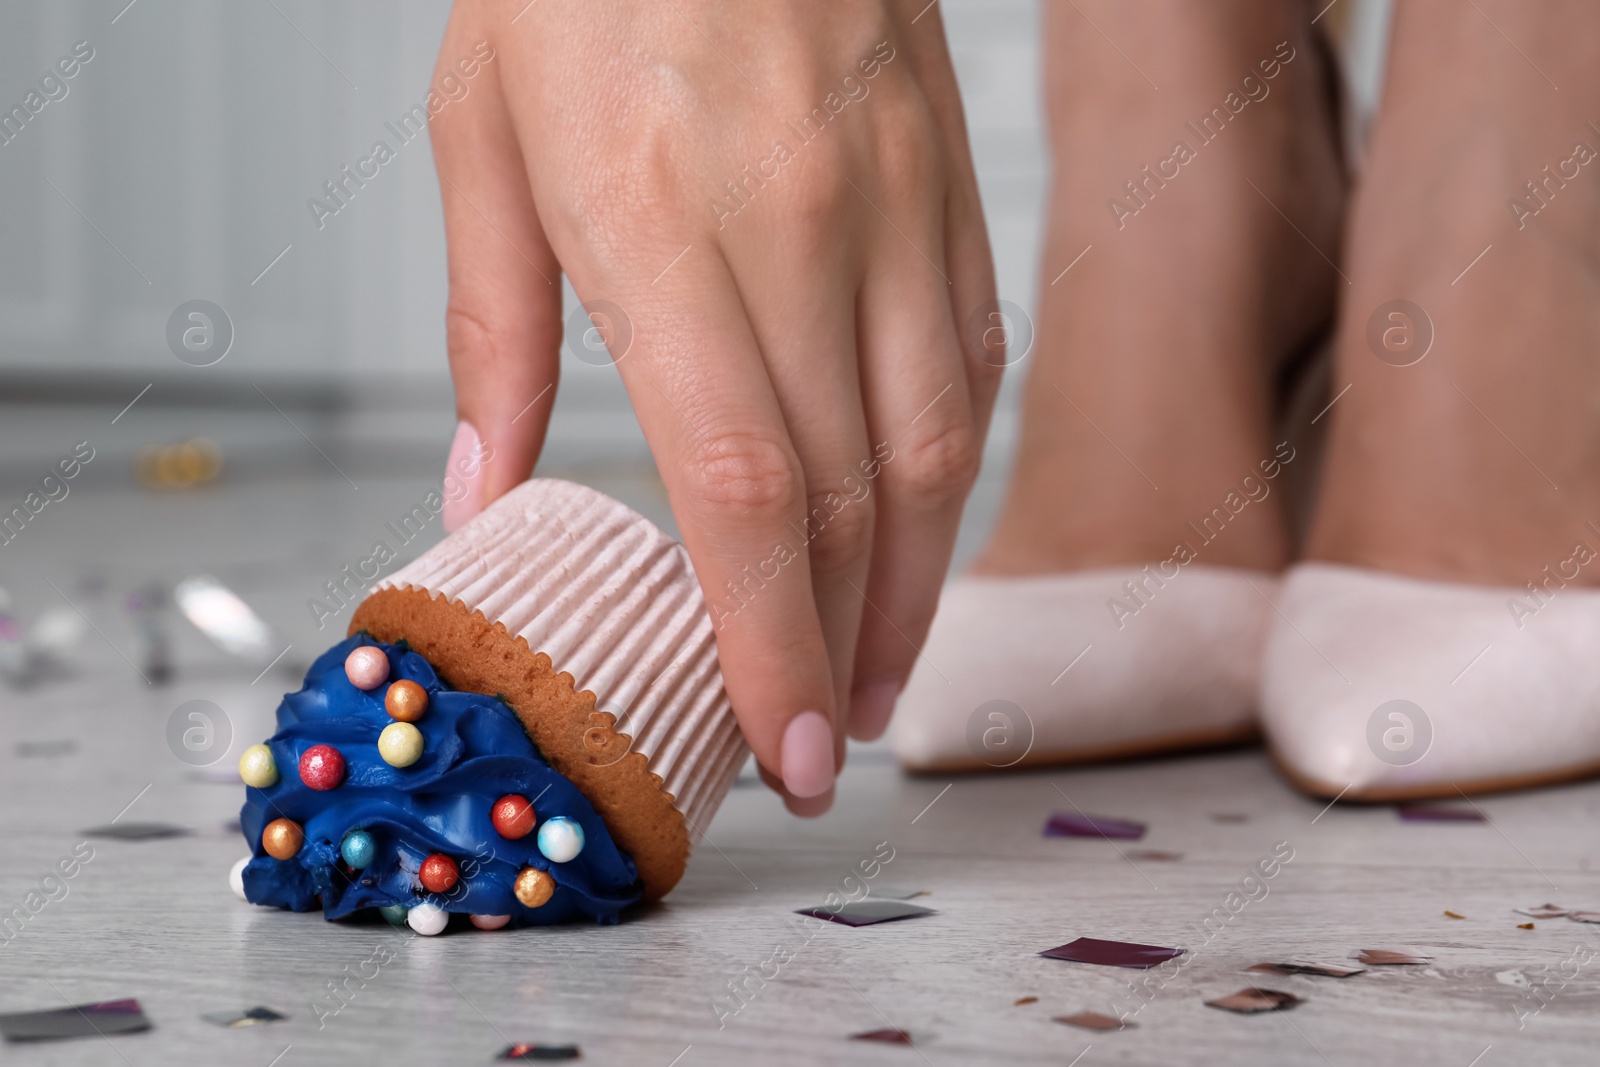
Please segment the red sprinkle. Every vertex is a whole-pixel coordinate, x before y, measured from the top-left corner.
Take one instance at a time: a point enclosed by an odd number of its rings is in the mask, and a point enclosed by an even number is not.
[[[459,874],[457,865],[450,857],[435,853],[426,858],[421,866],[419,879],[423,887],[430,893],[446,893],[458,882]]]
[[[306,750],[300,758],[299,771],[302,781],[311,789],[322,791],[334,789],[343,782],[345,774],[345,761],[341,753],[331,745],[319,744]]]
[[[531,833],[535,826],[535,813],[529,801],[524,796],[512,794],[503,797],[496,801],[491,810],[491,820],[496,831],[503,837],[509,839],[519,839]]]

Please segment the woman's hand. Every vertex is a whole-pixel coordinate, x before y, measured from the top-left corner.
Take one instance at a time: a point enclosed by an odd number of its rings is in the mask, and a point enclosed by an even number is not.
[[[430,122],[450,244],[449,352],[461,423],[451,461],[481,441],[494,449],[468,496],[445,517],[452,527],[531,474],[547,429],[563,332],[559,278],[566,272],[616,363],[651,448],[713,616],[727,691],[765,778],[799,814],[827,809],[846,736],[879,736],[926,634],[949,561],[963,502],[975,476],[1003,359],[993,324],[993,271],[960,106],[937,8],[925,0],[771,0],[457,0],[440,56],[437,80],[462,77],[461,61],[478,59],[469,95],[440,109]]]

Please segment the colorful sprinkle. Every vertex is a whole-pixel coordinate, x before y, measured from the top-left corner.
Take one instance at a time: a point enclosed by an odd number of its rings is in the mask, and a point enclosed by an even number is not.
[[[389,674],[389,663],[387,657],[380,648],[368,645],[356,648],[350,653],[345,662],[345,670],[348,680],[358,689],[369,691],[375,689],[387,679]]]
[[[540,907],[550,899],[554,892],[556,885],[555,881],[547,872],[528,866],[519,873],[514,883],[514,894],[521,903],[530,908]]]
[[[393,722],[381,731],[378,743],[379,755],[391,766],[402,768],[414,764],[421,758],[424,748],[424,739],[420,729],[408,722]]]
[[[247,786],[264,789],[277,783],[279,776],[271,750],[265,743],[248,746],[241,755],[239,762],[239,775]]]
[[[390,685],[385,696],[385,708],[390,717],[401,722],[414,722],[420,720],[428,709],[429,699],[427,691],[419,683],[409,680],[399,680]]]
[[[310,789],[321,791],[332,790],[342,783],[345,773],[345,761],[341,753],[331,745],[317,744],[306,750],[302,755],[299,762],[300,778]]]
[[[448,924],[448,912],[436,905],[424,902],[410,909],[406,919],[409,926],[420,935],[433,936],[443,932]]]
[[[371,864],[375,856],[375,843],[371,834],[361,830],[352,830],[345,835],[341,843],[340,854],[345,863],[356,869],[365,869]]]
[[[299,824],[286,818],[279,818],[267,824],[262,833],[262,848],[272,857],[281,860],[291,859],[298,853],[304,841],[304,831]]]
[[[484,930],[496,930],[505,927],[510,921],[510,915],[475,915],[470,915],[470,921],[476,928]]]
[[[253,857],[248,855],[235,863],[230,870],[229,877],[229,885],[235,895],[241,900],[247,900],[243,880],[243,871]]]
[[[502,797],[491,808],[491,820],[496,831],[503,837],[509,839],[520,839],[532,832],[536,821],[535,813],[529,801],[524,796],[512,794]]]
[[[459,878],[459,871],[455,861],[446,855],[435,853],[426,858],[420,868],[419,879],[424,889],[431,893],[446,893],[455,886]]]
[[[398,926],[407,924],[408,909],[403,905],[399,904],[384,905],[377,909],[380,915],[392,925]]]
[[[546,821],[538,830],[537,844],[540,851],[547,859],[557,863],[569,862],[580,854],[585,844],[584,834],[581,826],[571,818],[555,817]]]

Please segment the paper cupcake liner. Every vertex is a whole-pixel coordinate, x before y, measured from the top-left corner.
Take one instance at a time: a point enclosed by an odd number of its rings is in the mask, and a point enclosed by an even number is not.
[[[418,589],[459,602],[526,640],[530,650],[547,654],[556,670],[572,674],[576,689],[593,692],[597,708],[617,716],[617,731],[632,736],[631,750],[643,754],[686,822],[692,841],[702,836],[748,754],[721,680],[712,625],[686,551],[644,517],[592,488],[554,479],[534,479],[517,487],[415,561],[376,584],[375,588]]]

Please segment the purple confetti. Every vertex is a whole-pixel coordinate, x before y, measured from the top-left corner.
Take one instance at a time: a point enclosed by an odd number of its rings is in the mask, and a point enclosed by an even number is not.
[[[1069,943],[1038,953],[1044,957],[1084,963],[1142,969],[1147,969],[1183,954],[1185,949],[1171,948],[1089,938],[1080,938]]]
[[[1116,840],[1141,840],[1146,832],[1146,824],[1102,816],[1092,816],[1073,813],[1054,813],[1042,829],[1045,837],[1106,838]]]
[[[1451,807],[1436,805],[1415,804],[1397,807],[1397,812],[1401,821],[1416,822],[1450,822],[1483,823],[1488,821],[1482,812],[1474,808]]]

